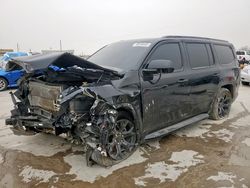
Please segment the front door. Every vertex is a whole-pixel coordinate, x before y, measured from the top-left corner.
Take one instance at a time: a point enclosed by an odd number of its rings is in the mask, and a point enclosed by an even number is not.
[[[143,122],[145,133],[149,133],[164,127],[171,125],[180,121],[190,116],[191,103],[192,103],[191,99],[189,95],[190,91],[190,87],[189,82],[185,75],[185,61],[182,54],[183,50],[179,42],[162,42],[155,47],[147,59],[142,69],[146,69],[149,62],[153,60],[171,60],[174,64],[175,69],[173,73],[158,73],[153,75],[153,80],[149,81],[143,81],[142,70],[141,73],[141,85],[143,118]]]

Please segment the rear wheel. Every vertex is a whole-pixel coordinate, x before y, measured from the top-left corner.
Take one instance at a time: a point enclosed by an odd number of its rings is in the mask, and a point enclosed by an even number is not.
[[[232,96],[229,90],[225,88],[221,88],[212,106],[212,108],[210,114],[210,118],[216,120],[222,119],[228,116],[230,111],[232,100]]]
[[[2,78],[0,78],[0,91],[5,91],[3,90],[7,89],[8,84],[6,79]]]

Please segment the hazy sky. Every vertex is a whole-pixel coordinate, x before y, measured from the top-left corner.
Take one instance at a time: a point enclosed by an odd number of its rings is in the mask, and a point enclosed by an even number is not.
[[[248,45],[250,46],[250,0],[0,0],[0,48],[11,48],[15,49],[18,42],[21,51],[39,51],[43,49],[59,49],[59,40],[62,40],[63,49],[74,49],[77,54],[90,54],[104,45],[112,42],[126,39],[139,38],[158,37],[166,35],[187,35],[211,37],[228,40],[234,44],[236,48]]]

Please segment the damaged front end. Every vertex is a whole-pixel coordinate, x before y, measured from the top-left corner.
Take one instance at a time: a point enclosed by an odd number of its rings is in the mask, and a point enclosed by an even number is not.
[[[115,80],[120,78],[118,74],[109,71],[94,67],[90,67],[91,63],[86,67],[73,66],[63,67],[56,64],[56,68],[51,65],[45,70],[36,72],[30,72],[23,77],[20,83],[18,90],[10,94],[15,107],[11,112],[11,117],[5,121],[7,125],[12,125],[15,130],[23,131],[44,132],[50,132],[56,135],[65,134],[70,141],[82,145],[85,149],[88,166],[96,163],[103,166],[110,166],[119,162],[127,158],[136,148],[138,141],[137,132],[133,118],[126,112],[119,111],[112,101],[111,102],[99,95],[98,90],[108,90],[113,87],[110,80]],[[62,62],[69,61],[68,55],[65,61],[59,60]],[[58,62],[58,57],[52,61]]]

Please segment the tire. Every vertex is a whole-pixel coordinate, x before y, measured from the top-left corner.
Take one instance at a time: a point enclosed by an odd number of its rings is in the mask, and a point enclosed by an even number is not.
[[[241,81],[242,85],[249,85],[249,83],[247,82],[242,81],[242,83]]]
[[[210,119],[217,120],[223,119],[227,117],[228,117],[231,108],[232,100],[232,96],[231,92],[227,89],[225,88],[221,88],[218,93],[215,99],[211,108],[211,111],[209,115],[210,115]]]
[[[108,146],[108,155],[114,160],[118,162],[119,162],[129,157],[135,150],[137,145],[137,141],[136,128],[134,122],[130,116],[127,112],[122,111],[118,113],[117,122],[117,124],[113,134],[110,134]],[[124,150],[119,153],[120,152],[116,150]]]
[[[137,137],[135,124],[131,117],[127,112],[121,111],[122,112],[118,112],[117,121],[116,119],[117,124],[113,130],[109,132],[108,137],[108,141],[106,145],[106,147],[107,155],[105,156],[101,155],[101,154],[97,149],[93,150],[92,148],[88,148],[86,154],[87,165],[92,166],[95,162],[99,165],[107,167],[110,166],[117,164],[126,159],[133,154],[136,149],[138,145],[138,139]]]
[[[7,89],[8,85],[8,83],[6,79],[1,77],[0,78],[0,91],[3,91]]]

